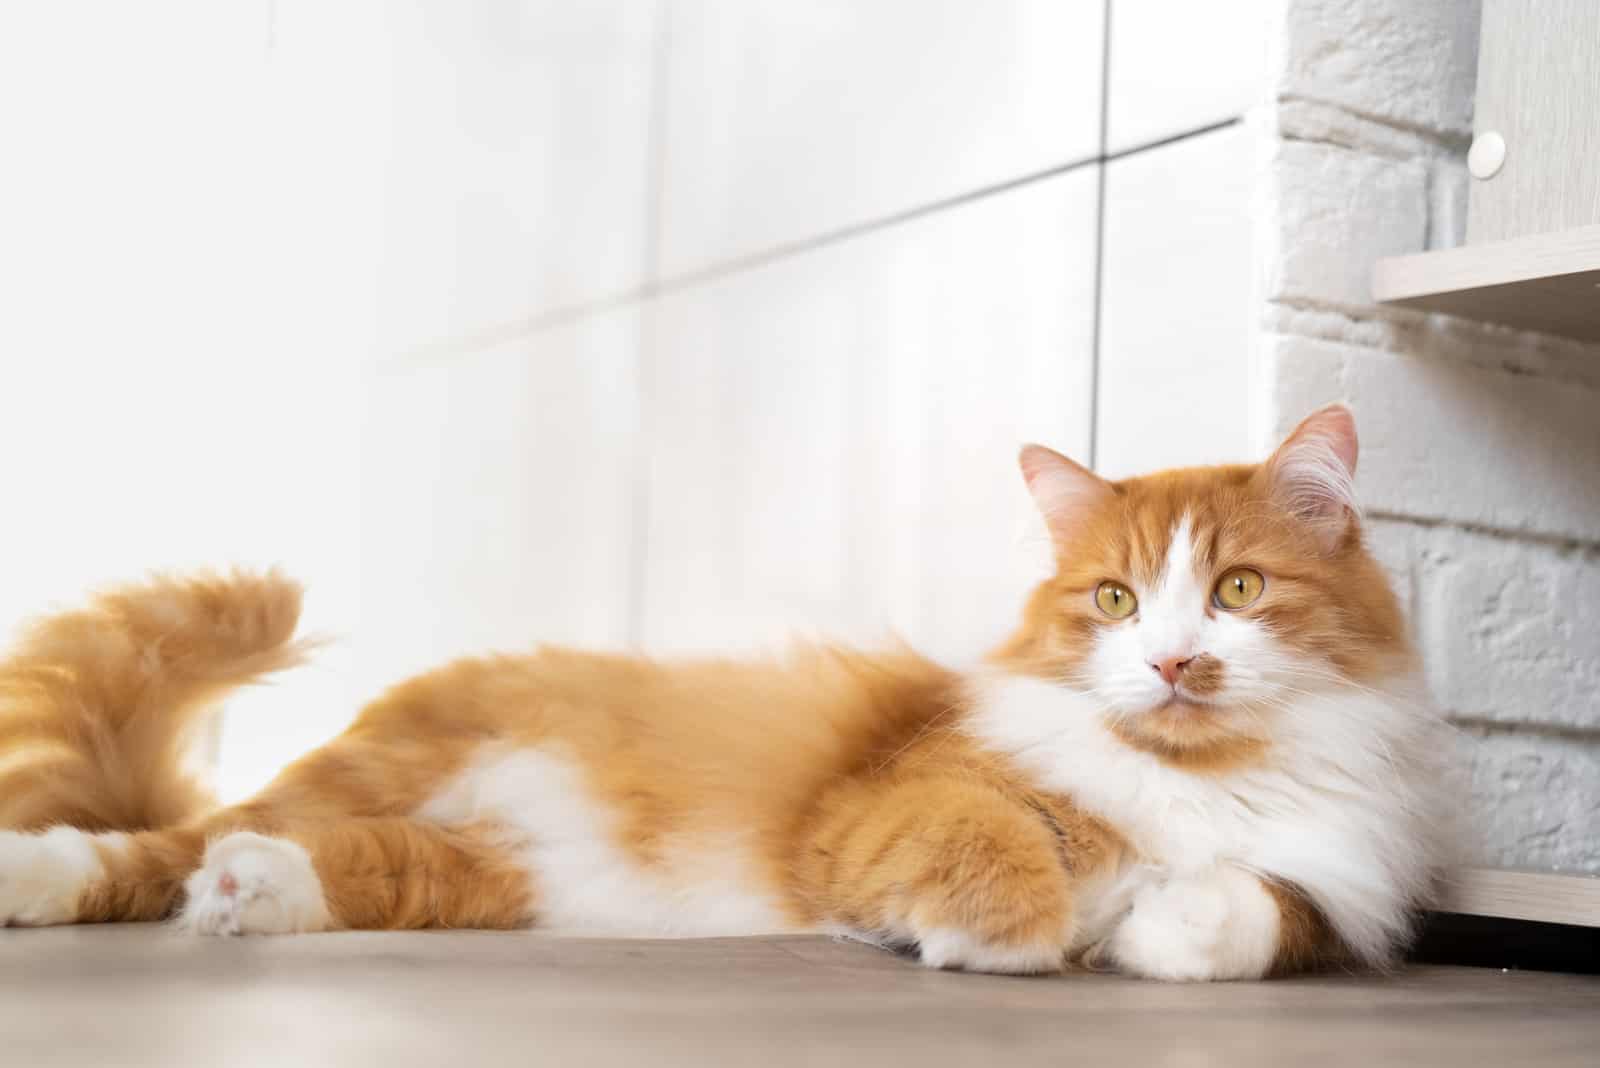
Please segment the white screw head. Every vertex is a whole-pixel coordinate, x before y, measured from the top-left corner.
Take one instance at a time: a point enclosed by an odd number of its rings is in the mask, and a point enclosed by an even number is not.
[[[1494,176],[1503,166],[1506,155],[1506,144],[1502,135],[1494,131],[1487,131],[1475,136],[1470,147],[1467,159],[1469,173],[1476,179],[1485,180]]]

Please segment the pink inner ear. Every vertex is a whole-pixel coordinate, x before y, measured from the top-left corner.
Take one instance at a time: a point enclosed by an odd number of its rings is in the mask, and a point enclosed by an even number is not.
[[[1114,493],[1110,484],[1061,454],[1040,445],[1031,444],[1024,447],[1019,456],[1019,465],[1029,490],[1053,535],[1058,538],[1064,537],[1087,510]]]
[[[1353,481],[1359,450],[1354,417],[1346,407],[1336,405],[1322,409],[1303,420],[1276,451],[1267,464],[1275,494],[1289,510],[1309,521],[1327,525],[1331,531],[1342,531],[1348,516],[1356,512]]]
[[[1296,433],[1304,431],[1312,433],[1324,439],[1328,447],[1332,449],[1348,473],[1353,476],[1356,471],[1359,449],[1355,420],[1349,409],[1341,405],[1335,405],[1320,410],[1302,422]]]

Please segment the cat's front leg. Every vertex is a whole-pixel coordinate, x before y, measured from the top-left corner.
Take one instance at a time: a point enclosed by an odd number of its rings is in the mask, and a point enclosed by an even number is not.
[[[1110,957],[1122,971],[1143,977],[1179,981],[1258,979],[1266,976],[1279,960],[1286,931],[1278,896],[1255,874],[1224,864],[1196,873],[1173,876],[1138,891],[1129,912],[1110,937]]]
[[[967,779],[928,778],[892,783],[855,783],[833,792],[808,840],[799,868],[808,893],[825,920],[876,942],[914,943],[923,962],[930,967],[1013,974],[1060,971],[1073,926],[1071,887],[1059,837],[1038,814],[983,783]]]

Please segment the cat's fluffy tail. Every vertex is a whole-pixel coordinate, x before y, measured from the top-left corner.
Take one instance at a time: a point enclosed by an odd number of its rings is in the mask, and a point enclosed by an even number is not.
[[[34,829],[62,823],[90,830],[142,830],[174,825],[206,812],[214,801],[184,768],[191,746],[209,722],[208,710],[230,689],[303,660],[309,644],[292,640],[301,608],[301,587],[278,572],[160,578],[99,594],[87,608],[44,618],[26,628],[12,653],[0,661],[0,828]]]

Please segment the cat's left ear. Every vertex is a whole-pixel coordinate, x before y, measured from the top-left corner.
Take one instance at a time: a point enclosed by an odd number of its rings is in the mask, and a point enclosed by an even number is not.
[[[1334,550],[1340,544],[1357,514],[1353,483],[1358,455],[1358,440],[1353,414],[1343,405],[1330,405],[1311,414],[1297,426],[1261,468],[1271,494],[1283,507],[1312,527],[1325,552]]]
[[[1093,509],[1114,497],[1116,492],[1112,485],[1070,459],[1042,445],[1030,444],[1023,447],[1019,456],[1019,465],[1030,493],[1044,518],[1054,541],[1059,545],[1068,542],[1083,520]]]

